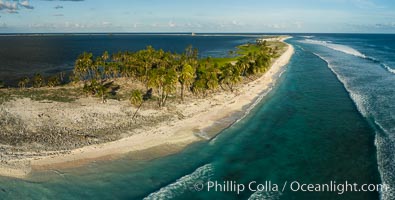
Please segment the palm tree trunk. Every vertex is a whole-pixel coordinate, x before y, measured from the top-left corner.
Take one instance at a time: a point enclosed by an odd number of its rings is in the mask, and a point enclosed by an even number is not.
[[[102,102],[104,105],[105,101],[104,94],[102,94]]]
[[[222,90],[226,91],[226,90],[221,83],[220,85],[219,83],[219,87],[220,86]]]
[[[162,106],[165,106],[166,104],[166,102],[168,95],[167,93],[164,97],[163,101]]]
[[[132,121],[134,119],[137,114],[137,113],[140,109],[143,103],[143,101],[142,101],[139,106],[137,110],[135,112],[132,118]]]
[[[183,103],[184,99],[184,86],[185,88],[184,84],[181,84],[181,100]]]

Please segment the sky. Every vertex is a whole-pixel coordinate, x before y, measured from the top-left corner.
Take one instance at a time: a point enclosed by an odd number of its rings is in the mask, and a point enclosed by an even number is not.
[[[395,33],[395,0],[389,0],[245,0],[102,0],[0,0],[0,33],[52,33],[75,32],[256,32],[285,33],[310,32],[319,33],[323,32],[332,33]]]

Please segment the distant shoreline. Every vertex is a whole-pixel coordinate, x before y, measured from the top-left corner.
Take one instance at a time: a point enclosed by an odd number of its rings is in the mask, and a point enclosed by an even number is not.
[[[248,36],[253,37],[278,36],[278,34],[262,33],[198,33],[191,32],[187,33],[0,33],[0,37],[12,37],[18,36],[25,37],[29,37],[52,36],[141,36],[189,36],[193,37],[194,36],[199,37],[210,36],[217,37],[215,36],[222,37],[244,37]]]
[[[252,43],[263,35],[247,36],[241,35],[239,37],[227,36],[223,37],[219,36],[192,36],[191,33],[184,33],[181,36],[170,33],[163,36],[164,33],[141,33],[123,34],[123,33],[112,35],[98,33],[75,35],[62,33],[44,34],[40,33],[8,34],[0,35],[0,40],[4,43],[0,57],[4,61],[0,65],[0,88],[3,82],[4,88],[14,88],[18,87],[18,82],[25,77],[31,78],[38,72],[46,78],[62,73],[66,73],[67,80],[74,67],[76,57],[85,51],[90,51],[96,56],[102,54],[105,50],[112,54],[122,51],[139,51],[150,45],[158,49],[164,49],[173,53],[183,53],[186,47],[190,45],[200,50],[198,55],[200,59],[207,57],[230,57],[229,52],[237,52],[237,47],[249,41]],[[12,40],[28,42],[30,45],[13,45]],[[23,56],[17,59],[18,52],[23,52],[30,56]],[[47,52],[51,52],[52,56],[48,56],[40,51]],[[82,46],[79,40],[85,40]],[[63,44],[68,44],[65,49]],[[11,45],[9,49],[5,47]],[[66,81],[61,84],[68,82]]]
[[[270,69],[259,78],[247,84],[241,85],[239,89],[240,93],[236,94],[228,92],[221,92],[210,97],[188,105],[180,105],[178,109],[188,111],[190,115],[183,117],[178,120],[161,123],[153,127],[146,129],[142,129],[135,134],[118,140],[106,143],[87,146],[58,154],[50,154],[46,156],[38,156],[19,159],[15,159],[14,165],[0,165],[0,175],[21,178],[28,178],[29,173],[35,170],[41,170],[65,168],[80,166],[95,160],[110,160],[128,153],[133,155],[138,154],[145,158],[150,157],[143,152],[151,152],[148,154],[158,156],[171,154],[181,150],[188,145],[195,142],[212,138],[244,115],[246,111],[246,107],[249,107],[262,97],[262,93],[269,90],[275,82],[283,69],[291,58],[294,52],[294,48],[289,43],[287,49],[279,58],[277,58],[273,63]],[[19,101],[20,105],[32,104],[29,100],[24,99]],[[282,37],[278,40],[283,41],[290,37]]]

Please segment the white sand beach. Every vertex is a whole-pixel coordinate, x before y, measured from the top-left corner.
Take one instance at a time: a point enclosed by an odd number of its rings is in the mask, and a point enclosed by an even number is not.
[[[220,120],[230,116],[235,113],[243,111],[244,108],[254,102],[261,93],[271,87],[277,79],[280,73],[288,63],[294,52],[294,48],[288,44],[288,48],[273,64],[270,69],[261,77],[247,84],[239,86],[238,92],[223,91],[204,99],[198,99],[181,104],[175,105],[175,110],[179,113],[180,117],[175,119],[166,120],[153,126],[147,126],[136,128],[132,134],[125,134],[125,137],[110,142],[99,144],[95,144],[60,153],[36,154],[32,152],[31,156],[12,159],[6,164],[0,164],[0,175],[21,178],[26,177],[33,170],[41,170],[55,168],[79,166],[94,160],[109,159],[114,159],[126,153],[141,152],[152,149],[159,154],[165,155],[179,151],[187,145],[198,141],[212,138],[217,133],[211,133],[205,134],[205,131],[212,127]],[[8,110],[24,119],[30,120],[32,113],[36,116],[47,111],[50,118],[54,120],[58,126],[67,126],[68,121],[79,120],[75,113],[93,112],[105,114],[109,116],[109,123],[113,124],[120,123],[117,119],[117,115],[123,115],[127,110],[125,103],[121,103],[114,100],[109,100],[108,103],[96,106],[89,101],[96,101],[89,98],[78,100],[77,103],[85,105],[80,108],[69,106],[67,110],[62,103],[43,104],[35,103],[28,99],[21,99],[15,100]],[[218,132],[230,124],[225,124],[211,132]],[[151,111],[145,110],[141,113],[148,115]],[[282,37],[282,42],[289,37]],[[39,123],[38,120],[31,123]],[[65,124],[59,123],[63,120]],[[72,114],[74,117],[67,117]],[[48,113],[52,110],[53,114]]]

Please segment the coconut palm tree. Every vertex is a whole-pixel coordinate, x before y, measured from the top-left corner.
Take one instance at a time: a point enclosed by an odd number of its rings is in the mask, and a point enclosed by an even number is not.
[[[192,83],[195,77],[195,71],[191,65],[187,64],[186,64],[184,65],[183,65],[182,69],[179,74],[178,81],[180,82],[181,86],[181,100],[184,101],[184,95],[185,87],[189,87]]]
[[[91,69],[93,62],[92,58],[94,54],[85,52],[81,54],[75,62],[74,72],[73,70],[74,75],[78,77],[77,81],[78,80],[86,80],[86,78],[92,78],[91,73]]]
[[[198,95],[203,94],[204,96],[206,95],[207,85],[207,79],[208,73],[207,68],[205,64],[199,64],[199,65],[196,71],[196,78],[192,86],[192,92]]]
[[[108,51],[105,51],[101,57],[104,62],[107,62],[109,58],[109,54]]]
[[[241,78],[239,69],[235,66],[230,63],[226,63],[221,70],[220,81],[222,83],[228,86],[231,91],[232,93],[234,88],[234,85],[241,81]]]
[[[271,62],[271,58],[268,54],[262,53],[256,58],[256,64],[259,69],[260,67],[260,71],[263,72],[267,71],[270,66]]]
[[[143,96],[140,90],[133,90],[131,94],[130,99],[129,99],[131,104],[135,106],[140,106],[140,105],[143,101]]]
[[[206,79],[207,77],[207,88],[210,90],[215,90],[219,85],[219,81],[218,76],[220,73],[219,67],[218,63],[215,63],[213,68],[210,66],[207,71],[208,73]]]
[[[169,94],[175,91],[178,78],[175,68],[168,62],[166,62],[167,58],[163,58],[163,62],[156,68],[154,68],[150,70],[148,86],[152,87],[156,89],[157,89],[158,97],[158,103],[159,107],[161,107],[165,106]]]
[[[54,87],[59,85],[60,83],[60,81],[59,76],[55,75],[53,76],[52,76],[48,78],[48,83],[46,84],[50,87]]]
[[[107,79],[111,78],[111,72],[112,74],[111,66],[113,63],[109,64],[108,64],[104,66],[103,73],[105,79]]]
[[[27,77],[23,77],[18,83],[18,86],[22,89],[24,89],[27,85],[29,83],[30,79],[26,76]]]
[[[34,76],[32,82],[33,80],[33,87],[39,88],[40,87],[44,86],[45,84],[44,79],[42,75],[38,73],[37,72]]]
[[[101,97],[102,103],[105,103],[106,101],[107,88],[106,87],[103,83],[98,83],[95,89],[96,89],[96,92],[99,97]]]
[[[192,45],[191,45],[186,48],[184,53],[183,56],[186,59],[184,59],[186,63],[182,63],[184,64],[188,64],[192,66],[194,68],[196,68],[198,63],[198,51],[197,49],[192,47]]]
[[[244,57],[239,58],[236,64],[240,71],[242,76],[246,76],[246,72],[249,66],[248,67],[249,63],[249,59],[248,58],[244,56]]]
[[[102,72],[101,72],[103,68],[104,64],[105,66],[105,61],[101,58],[103,57],[96,57],[94,63],[93,63],[91,68],[93,76],[92,75],[92,79],[96,79],[100,80],[104,77],[102,77]]]
[[[260,73],[265,71],[269,68],[271,61],[271,54],[276,53],[265,44],[256,45],[259,51],[248,54],[239,58],[235,65],[229,63],[222,66],[217,64],[210,58],[198,60],[198,50],[188,46],[182,54],[169,53],[162,50],[156,50],[152,47],[148,45],[145,49],[135,52],[119,52],[114,54],[110,57],[106,50],[101,56],[93,57],[92,53],[85,52],[79,56],[75,63],[74,73],[75,81],[83,80],[86,83],[84,89],[94,94],[101,96],[104,103],[107,89],[97,81],[102,82],[101,79],[111,79],[121,77],[131,77],[137,79],[146,86],[146,88],[152,87],[157,95],[159,108],[165,106],[167,99],[172,93],[176,93],[178,84],[181,86],[181,100],[184,100],[185,93],[188,88],[195,94],[199,95],[201,94],[206,95],[208,91],[216,90],[220,86],[226,85],[232,92],[235,85],[240,82],[243,76],[248,78],[252,74]]]
[[[157,53],[155,49],[151,46],[147,46],[146,49],[142,50],[138,52],[137,58],[139,62],[137,63],[139,66],[139,72],[140,78],[142,81],[146,86],[148,89],[149,75],[150,71],[155,61],[155,56],[157,56]]]
[[[137,113],[140,109],[144,101],[143,100],[143,96],[140,90],[133,90],[131,94],[130,99],[129,99],[132,105],[137,106],[138,106],[138,107],[133,116],[132,119],[134,119]]]

